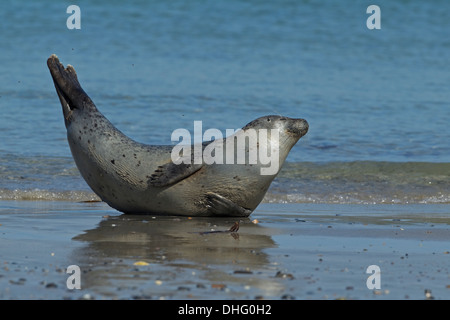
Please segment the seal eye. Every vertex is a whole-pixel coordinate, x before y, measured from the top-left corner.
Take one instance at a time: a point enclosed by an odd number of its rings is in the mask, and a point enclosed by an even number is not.
[[[269,122],[272,120],[269,118],[266,120]]]

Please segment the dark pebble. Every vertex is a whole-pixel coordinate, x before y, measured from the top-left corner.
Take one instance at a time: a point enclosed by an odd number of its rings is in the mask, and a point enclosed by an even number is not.
[[[179,291],[190,291],[190,288],[189,287],[181,286],[176,289]]]
[[[49,288],[57,288],[57,285],[54,283],[49,283],[44,287]]]
[[[291,279],[290,280],[294,279],[294,276],[292,274],[284,273],[280,271],[278,271],[275,276],[277,278]]]
[[[253,274],[253,272],[248,270],[236,270],[235,269],[234,274]]]

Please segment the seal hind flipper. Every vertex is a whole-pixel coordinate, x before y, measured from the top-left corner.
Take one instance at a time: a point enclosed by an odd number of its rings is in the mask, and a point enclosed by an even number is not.
[[[47,59],[47,64],[51,74],[57,94],[60,100],[65,120],[66,128],[69,123],[74,109],[83,109],[86,105],[95,106],[90,98],[82,88],[78,80],[76,72],[73,66],[69,65],[65,68],[60,62],[58,58],[54,53]]]
[[[186,164],[182,163],[177,165],[170,161],[169,163],[159,166],[150,177],[148,181],[148,184],[154,187],[166,187],[176,183],[190,176],[202,168],[202,164]]]
[[[252,210],[247,209],[238,205],[230,200],[218,194],[210,192],[206,194],[207,206],[209,207],[209,211],[215,216],[238,216],[245,217],[249,216],[252,212]]]

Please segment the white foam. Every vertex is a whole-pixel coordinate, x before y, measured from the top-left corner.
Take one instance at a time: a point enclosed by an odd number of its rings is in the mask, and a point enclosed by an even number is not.
[[[73,201],[77,202],[84,201],[96,201],[100,200],[95,193],[88,191],[59,191],[36,189],[23,190],[17,189],[12,190],[4,189],[0,189],[0,200],[32,201],[42,200],[43,201]]]

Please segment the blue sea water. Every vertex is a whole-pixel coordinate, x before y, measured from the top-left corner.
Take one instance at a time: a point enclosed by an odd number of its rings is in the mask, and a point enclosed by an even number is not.
[[[310,130],[291,151],[285,167],[269,191],[266,201],[281,202],[388,203],[449,203],[450,197],[450,3],[446,1],[229,1],[175,1],[1,1],[0,7],[0,199],[83,199],[90,197],[89,189],[78,173],[70,154],[60,105],[46,63],[48,57],[55,52],[64,65],[71,64],[77,71],[80,83],[101,111],[124,133],[141,142],[152,144],[170,144],[171,133],[178,128],[193,130],[193,121],[203,120],[203,128],[237,129],[259,116],[275,114],[308,119]],[[381,30],[368,30],[366,8],[373,3],[381,8]],[[81,8],[81,29],[69,30],[65,23],[70,16],[65,9],[73,3]]]

